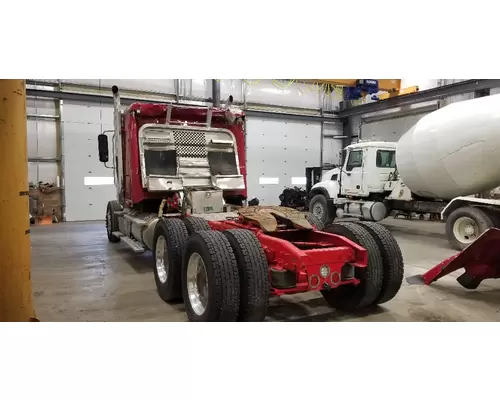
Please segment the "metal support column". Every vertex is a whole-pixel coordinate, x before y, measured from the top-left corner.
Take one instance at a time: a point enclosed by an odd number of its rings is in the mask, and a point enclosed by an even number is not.
[[[31,270],[31,257],[29,211],[27,136],[26,91],[25,80],[0,80],[0,207],[0,321],[7,322],[25,322],[35,320],[32,299]]]
[[[220,94],[221,96],[220,89],[220,80],[213,79],[212,82],[212,96],[213,106],[216,107],[220,107]]]

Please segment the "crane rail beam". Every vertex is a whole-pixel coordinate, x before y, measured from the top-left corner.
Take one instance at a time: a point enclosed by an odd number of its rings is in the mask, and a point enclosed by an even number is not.
[[[500,87],[500,79],[473,79],[417,92],[389,98],[381,101],[354,106],[344,101],[340,103],[340,109],[336,116],[342,119],[357,115],[367,114],[392,108],[399,107],[431,101],[438,100],[457,95],[474,92],[481,90]]]

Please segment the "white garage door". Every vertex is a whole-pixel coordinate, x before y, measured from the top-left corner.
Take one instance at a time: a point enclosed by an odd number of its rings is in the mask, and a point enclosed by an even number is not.
[[[285,187],[301,186],[305,187],[305,167],[320,166],[320,146],[321,126],[320,122],[306,122],[280,119],[276,118],[247,117],[246,128],[248,198],[257,197],[262,205],[280,205],[279,196],[283,191]]]
[[[113,111],[111,106],[89,105],[83,103],[65,102],[63,106],[62,118],[63,126],[63,161],[65,181],[66,221],[78,221],[101,220],[105,219],[106,206],[108,201],[116,198],[113,174],[113,170],[107,168],[99,162],[97,137],[101,132],[112,129]],[[111,141],[111,135],[109,135],[110,160],[113,160]]]

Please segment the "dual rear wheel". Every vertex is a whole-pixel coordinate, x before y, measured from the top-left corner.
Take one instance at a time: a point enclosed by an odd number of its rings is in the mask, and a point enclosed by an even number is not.
[[[237,229],[220,232],[211,230],[207,222],[199,218],[189,217],[183,221],[179,219],[161,219],[156,226],[154,239],[155,281],[161,298],[166,301],[171,301],[183,299],[189,320],[202,322],[215,321],[263,321],[267,313],[270,290],[267,260],[261,245],[253,233],[247,230]]]
[[[355,268],[355,277],[360,280],[360,284],[356,286],[352,285],[344,285],[334,289],[321,291],[323,296],[330,306],[343,311],[353,311],[368,307],[386,303],[395,297],[401,287],[404,275],[404,264],[401,250],[395,239],[388,229],[378,223],[370,222],[355,221],[334,223],[325,227],[324,231],[342,236],[358,244],[368,251],[368,266],[364,268]]]

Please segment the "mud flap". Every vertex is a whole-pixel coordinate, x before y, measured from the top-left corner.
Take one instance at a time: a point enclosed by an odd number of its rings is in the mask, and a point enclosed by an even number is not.
[[[494,228],[490,228],[481,235],[480,237],[461,252],[445,260],[421,275],[412,276],[406,279],[409,284],[421,284],[428,285],[449,274],[462,268],[466,270],[457,280],[464,288],[471,289],[476,289],[484,279],[493,278],[500,278],[500,229]]]

